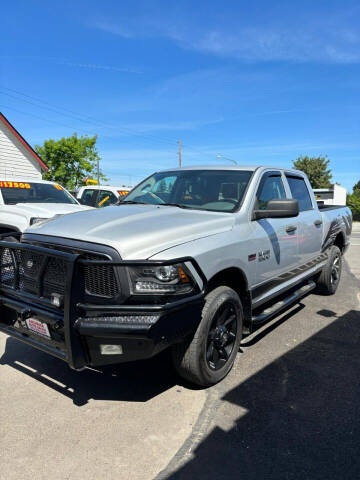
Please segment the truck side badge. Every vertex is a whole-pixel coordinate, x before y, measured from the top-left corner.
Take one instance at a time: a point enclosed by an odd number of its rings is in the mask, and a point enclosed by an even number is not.
[[[254,254],[252,254],[248,255],[248,261],[252,261],[256,260],[256,256],[257,256],[255,252]]]
[[[267,260],[270,258],[270,250],[266,250],[264,251],[260,251],[258,254],[258,256],[259,262]]]

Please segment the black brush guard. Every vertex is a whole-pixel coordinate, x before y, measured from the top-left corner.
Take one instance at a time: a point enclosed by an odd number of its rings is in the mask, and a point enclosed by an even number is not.
[[[148,358],[169,345],[184,338],[191,330],[195,329],[199,321],[207,282],[205,276],[195,260],[190,257],[184,257],[166,261],[157,260],[133,261],[92,260],[82,259],[80,253],[71,253],[31,244],[1,240],[2,235],[0,239],[0,254],[11,252],[16,266],[14,273],[14,289],[3,283],[3,270],[0,275],[0,331],[38,349],[67,362],[72,369],[80,369],[89,366]],[[190,262],[203,282],[202,288],[199,293],[163,304],[136,305],[132,304],[99,304],[83,303],[84,296],[81,266],[104,265],[115,267],[148,266],[160,266]],[[20,273],[21,266],[17,260],[18,252],[28,252],[43,256],[42,275],[50,259],[59,259],[65,266],[63,305],[61,309],[54,307],[49,299],[42,296],[43,282],[41,276],[36,287],[37,295],[22,291],[20,287],[21,277]],[[123,342],[131,349],[136,339],[135,351],[124,357],[102,362],[98,354],[99,341],[93,341],[96,336],[111,343],[110,339]],[[54,334],[51,339],[40,336],[25,327],[24,322],[32,316],[48,325]],[[57,329],[61,334],[61,338],[55,338]],[[141,341],[145,341],[141,352]]]

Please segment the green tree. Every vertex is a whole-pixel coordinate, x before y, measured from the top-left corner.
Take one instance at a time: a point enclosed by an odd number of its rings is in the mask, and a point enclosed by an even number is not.
[[[332,185],[331,181],[332,177],[331,170],[328,166],[330,161],[327,156],[312,157],[306,156],[300,156],[292,163],[295,169],[303,171],[308,177],[312,188],[330,188]]]
[[[355,193],[357,192],[360,193],[360,179],[353,187],[354,194]]]
[[[69,189],[75,189],[80,185],[85,177],[91,176],[97,179],[97,163],[100,159],[99,155],[96,149],[97,136],[90,137],[86,136],[80,136],[79,138],[75,132],[71,137],[65,137],[58,140],[46,140],[42,146],[39,145],[35,146],[35,150],[49,167],[49,171],[43,175],[43,179],[54,181],[64,186]],[[108,180],[100,170],[100,180],[104,181]]]
[[[353,215],[353,219],[356,220],[360,220],[360,190],[356,191],[356,189],[353,194],[351,194],[347,195],[347,204],[351,210]]]

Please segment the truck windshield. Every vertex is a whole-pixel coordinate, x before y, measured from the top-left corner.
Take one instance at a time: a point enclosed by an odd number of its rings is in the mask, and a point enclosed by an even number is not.
[[[175,205],[184,208],[198,209],[223,212],[231,212],[236,210],[241,203],[247,186],[252,175],[252,171],[232,170],[186,170],[182,171],[173,171],[156,173],[146,179],[126,196],[124,200],[120,202],[120,205],[128,203],[141,203],[155,205]]]
[[[76,200],[59,185],[55,184],[37,183],[33,182],[29,183],[28,182],[0,181],[0,188],[2,195],[5,204],[12,205],[20,203],[52,203],[73,204],[77,204]]]

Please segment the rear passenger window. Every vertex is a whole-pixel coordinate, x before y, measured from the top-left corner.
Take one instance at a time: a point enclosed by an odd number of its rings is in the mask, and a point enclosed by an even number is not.
[[[256,209],[265,210],[269,201],[272,200],[285,199],[286,197],[285,191],[282,180],[280,175],[266,175],[266,173],[261,182],[257,194],[257,204]]]
[[[93,190],[86,189],[88,190],[84,190],[84,191],[81,198],[81,202],[83,205],[92,206],[93,206],[93,197],[95,190],[91,189]]]
[[[299,210],[302,211],[310,210],[313,208],[309,192],[306,184],[303,178],[299,177],[291,176],[287,176],[287,178],[291,192],[293,198],[298,200],[299,206]]]

